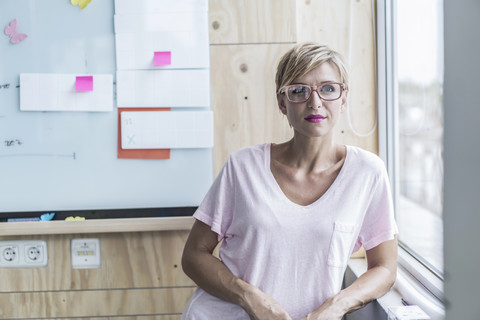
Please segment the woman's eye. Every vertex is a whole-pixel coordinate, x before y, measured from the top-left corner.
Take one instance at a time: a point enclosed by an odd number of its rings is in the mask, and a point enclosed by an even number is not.
[[[306,92],[307,90],[307,88],[302,86],[298,86],[300,87],[295,87],[292,89],[292,93],[295,94],[302,94]]]
[[[325,85],[321,87],[321,91],[324,92],[335,92],[335,87],[332,85]]]

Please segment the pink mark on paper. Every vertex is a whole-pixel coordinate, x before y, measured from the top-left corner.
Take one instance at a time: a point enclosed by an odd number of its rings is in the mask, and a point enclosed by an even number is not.
[[[153,65],[156,66],[170,65],[171,63],[171,52],[169,51],[155,51],[154,54]]]
[[[8,36],[10,37],[10,41],[12,44],[16,44],[28,37],[28,35],[26,34],[21,33],[17,33],[17,20],[16,18],[10,22],[8,26],[4,29],[4,33]]]
[[[76,79],[75,87],[75,91],[81,91],[79,92],[89,91],[93,91],[93,76],[77,76]]]

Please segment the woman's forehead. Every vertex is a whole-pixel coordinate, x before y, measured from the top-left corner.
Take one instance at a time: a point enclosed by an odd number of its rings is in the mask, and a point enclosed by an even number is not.
[[[294,79],[294,83],[320,83],[329,81],[338,82],[342,82],[341,79],[340,73],[336,65],[330,62],[323,62],[323,63],[311,70],[305,74]]]

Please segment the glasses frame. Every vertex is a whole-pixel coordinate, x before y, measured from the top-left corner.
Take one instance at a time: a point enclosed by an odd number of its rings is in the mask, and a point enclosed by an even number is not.
[[[289,102],[296,103],[302,103],[308,101],[314,91],[318,94],[319,98],[324,101],[334,101],[339,99],[342,97],[343,93],[346,89],[344,83],[336,82],[326,82],[324,83],[323,83],[319,86],[311,86],[303,84],[295,84],[289,85],[282,87],[279,91],[280,94],[285,94],[286,97]],[[290,99],[286,93],[286,90],[291,87],[296,87],[299,86],[303,86],[308,87],[310,88],[310,92],[308,96],[305,100],[299,101],[294,101],[290,100]],[[334,99],[328,99],[322,98],[318,89],[329,84],[335,84],[340,85],[341,91],[339,97]]]

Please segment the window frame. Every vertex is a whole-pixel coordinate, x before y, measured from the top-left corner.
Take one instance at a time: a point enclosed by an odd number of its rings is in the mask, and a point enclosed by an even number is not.
[[[376,52],[377,70],[377,102],[379,146],[379,156],[384,160],[390,177],[392,193],[395,197],[399,186],[395,178],[399,176],[398,160],[398,156],[395,152],[395,148],[399,140],[398,129],[398,121],[399,117],[398,112],[394,106],[398,104],[398,97],[395,91],[396,76],[395,72],[396,68],[394,56],[396,33],[396,24],[394,12],[395,4],[396,0],[377,1],[376,23],[377,24],[376,33],[376,42],[377,48]],[[399,241],[398,267],[414,281],[418,283],[429,291],[438,304],[444,305],[444,280],[442,275],[436,272],[412,253],[407,246]],[[406,303],[416,304],[415,301],[408,301],[408,297],[405,297]]]

